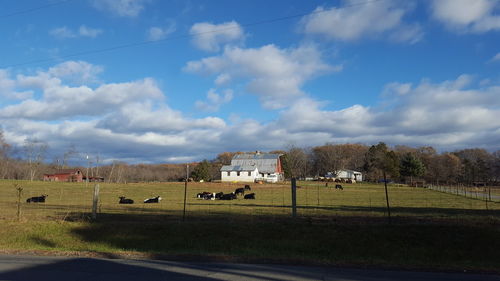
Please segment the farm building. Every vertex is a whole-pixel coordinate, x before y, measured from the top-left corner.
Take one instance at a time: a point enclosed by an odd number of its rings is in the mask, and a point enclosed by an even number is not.
[[[342,170],[338,170],[333,173],[334,178],[339,179],[349,180],[362,181],[362,173],[360,172],[355,171],[346,169],[340,169]]]
[[[257,152],[254,154],[236,154],[231,161],[231,165],[226,165],[221,168],[221,181],[234,181],[249,182],[260,181],[275,182],[283,180],[284,176],[279,154],[270,154]]]
[[[64,170],[60,170],[55,173],[51,174],[44,174],[44,176],[43,180],[46,181],[51,181],[72,182],[83,182],[83,177],[84,177],[80,169],[65,169]]]

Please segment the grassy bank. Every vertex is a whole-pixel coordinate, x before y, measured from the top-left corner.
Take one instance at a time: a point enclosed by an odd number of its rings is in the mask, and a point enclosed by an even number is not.
[[[6,250],[26,250],[69,251],[111,253],[142,253],[151,258],[168,257],[226,260],[256,262],[266,261],[305,264],[394,267],[402,268],[421,269],[484,271],[498,271],[500,262],[500,227],[491,225],[423,224],[401,220],[390,225],[381,222],[364,220],[355,222],[339,221],[284,220],[280,221],[252,220],[196,221],[160,223],[131,223],[129,219],[110,216],[105,221],[95,222],[61,222],[55,221],[20,223],[4,222],[0,232],[0,248]]]

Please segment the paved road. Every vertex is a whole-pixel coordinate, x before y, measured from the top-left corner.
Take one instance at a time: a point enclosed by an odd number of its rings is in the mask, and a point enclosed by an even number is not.
[[[97,259],[89,258],[59,257],[15,256],[0,255],[0,280],[19,280],[48,281],[69,280],[73,281],[84,280],[90,280],[94,281],[101,280],[112,281],[117,280],[121,281],[136,280],[146,281],[153,280],[347,280],[351,281],[360,280],[378,281],[385,280],[403,280],[407,281],[420,280],[452,280],[456,281],[493,280],[500,280],[500,276],[496,275],[458,274],[399,271],[368,270],[335,268],[270,265],[181,262],[146,260]]]

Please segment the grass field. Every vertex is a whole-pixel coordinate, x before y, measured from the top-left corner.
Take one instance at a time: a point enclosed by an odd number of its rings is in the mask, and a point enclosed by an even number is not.
[[[117,184],[101,183],[98,220],[93,222],[88,220],[92,200],[93,184],[13,181],[0,181],[0,248],[7,252],[22,250],[104,253],[111,254],[139,254],[151,257],[192,257],[224,260],[260,262],[265,261],[335,265],[396,267],[426,269],[500,271],[500,204],[426,189],[390,186],[389,191],[392,221],[388,224],[384,189],[382,185],[359,184],[353,185],[345,184],[343,191],[325,187],[324,183],[300,182],[297,191],[297,218],[291,219],[291,193],[289,184],[252,184],[252,190],[256,195],[256,200],[215,201],[195,199],[196,193],[205,191],[229,193],[243,184],[201,183],[188,183],[186,219],[182,221],[184,183],[145,183]],[[20,222],[16,220],[17,194],[14,184],[23,187]],[[26,198],[48,193],[47,203],[42,204],[25,204]],[[136,204],[119,206],[117,198],[121,195],[134,199]],[[164,198],[160,204],[142,204],[142,200],[158,195]]]

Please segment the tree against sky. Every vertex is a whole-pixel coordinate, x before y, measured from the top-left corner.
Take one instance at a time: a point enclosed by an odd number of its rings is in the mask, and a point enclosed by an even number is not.
[[[418,177],[422,176],[425,172],[425,167],[421,160],[416,157],[413,153],[406,153],[402,158],[400,164],[400,173],[401,175],[406,177],[410,177],[410,183],[412,186],[413,182],[413,177]]]

